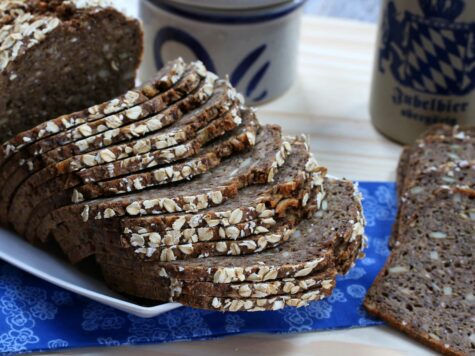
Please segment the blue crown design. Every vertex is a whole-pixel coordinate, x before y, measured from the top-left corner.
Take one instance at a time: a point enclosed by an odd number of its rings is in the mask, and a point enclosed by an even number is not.
[[[455,20],[461,14],[464,9],[465,5],[465,0],[419,0],[419,5],[423,12],[426,17],[439,18],[451,21]]]

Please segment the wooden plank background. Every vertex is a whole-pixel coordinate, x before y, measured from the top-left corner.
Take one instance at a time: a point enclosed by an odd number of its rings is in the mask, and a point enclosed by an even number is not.
[[[382,136],[372,126],[369,117],[369,99],[373,57],[376,35],[376,28],[373,24],[312,16],[305,16],[303,22],[299,55],[299,73],[294,86],[282,97],[268,104],[259,107],[258,115],[263,122],[280,124],[286,133],[292,134],[305,133],[309,135],[312,148],[318,160],[329,168],[330,173],[336,176],[362,180],[394,180],[396,166],[401,147]]]
[[[305,13],[311,15],[316,15],[351,19],[369,22],[376,22],[378,18],[382,0],[309,0],[305,6]]]

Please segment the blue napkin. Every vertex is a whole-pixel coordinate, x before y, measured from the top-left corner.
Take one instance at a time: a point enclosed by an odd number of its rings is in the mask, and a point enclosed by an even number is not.
[[[198,310],[183,307],[151,319],[143,319],[111,308],[74,294],[52,285],[0,261],[0,353],[11,353],[39,351],[54,349],[107,345],[111,346],[205,339],[231,334],[255,332],[286,333],[377,325],[382,323],[368,316],[361,306],[364,295],[389,254],[387,244],[396,211],[395,185],[391,183],[377,183],[361,182],[360,187],[363,194],[369,244],[365,259],[358,261],[356,265],[347,275],[339,277],[333,296],[300,309],[288,308],[280,311],[257,313],[226,313]]]

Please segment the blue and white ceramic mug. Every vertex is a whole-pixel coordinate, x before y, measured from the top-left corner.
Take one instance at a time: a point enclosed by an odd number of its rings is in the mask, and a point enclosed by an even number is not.
[[[145,50],[144,59],[140,74],[142,80],[149,78],[167,61],[180,56],[189,61],[197,59],[201,60],[209,70],[221,76],[229,75],[230,80],[245,97],[248,104],[257,104],[271,100],[283,94],[292,84],[296,75],[298,43],[303,0],[245,0],[241,1],[217,0],[141,0],[140,11],[144,23],[145,39]]]
[[[373,123],[379,131],[398,142],[411,143],[431,124],[470,125],[475,124],[475,0],[384,0],[383,5],[373,75],[370,110]]]

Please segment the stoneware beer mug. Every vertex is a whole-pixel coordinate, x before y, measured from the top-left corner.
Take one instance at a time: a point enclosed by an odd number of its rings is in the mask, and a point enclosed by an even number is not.
[[[475,123],[475,0],[385,0],[383,4],[373,76],[370,109],[373,124],[379,131],[398,142],[410,143],[431,124],[440,123],[466,125]]]
[[[145,42],[145,53],[140,75],[141,79],[149,78],[167,61],[181,56],[187,61],[200,59],[208,69],[222,77],[228,75],[233,86],[245,95],[247,103],[256,104],[268,101],[281,95],[291,86],[296,76],[298,43],[303,0],[242,0],[238,1],[220,0],[140,0],[140,15],[144,22]]]

